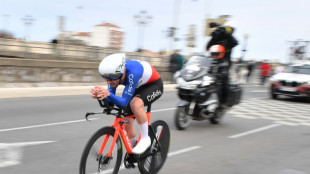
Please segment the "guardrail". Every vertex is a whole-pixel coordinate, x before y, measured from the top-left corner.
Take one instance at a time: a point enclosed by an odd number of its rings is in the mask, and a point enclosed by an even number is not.
[[[119,50],[99,47],[89,46],[79,46],[62,44],[58,44],[39,42],[27,42],[19,40],[5,39],[0,39],[0,55],[3,56],[16,57],[23,58],[46,59],[67,59],[79,61],[100,61],[104,57],[111,54],[119,52],[124,52]],[[128,59],[141,60],[145,60],[150,62],[154,66],[169,67],[169,57],[163,55],[157,56],[149,55],[144,53],[134,52],[125,52]]]

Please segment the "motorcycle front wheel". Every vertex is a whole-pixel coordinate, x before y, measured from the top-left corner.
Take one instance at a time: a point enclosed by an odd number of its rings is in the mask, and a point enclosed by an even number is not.
[[[174,118],[175,124],[178,130],[182,130],[186,129],[190,125],[192,121],[192,117],[188,115],[188,113],[189,107],[187,106],[181,106],[177,108],[175,115],[175,120]]]

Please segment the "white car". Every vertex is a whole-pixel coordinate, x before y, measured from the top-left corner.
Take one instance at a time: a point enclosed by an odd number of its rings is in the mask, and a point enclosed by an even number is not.
[[[298,97],[309,98],[310,100],[310,61],[301,61],[298,63],[296,63],[286,68],[285,72],[276,74],[272,76],[271,76],[270,80],[271,84],[270,93],[272,98],[275,99],[280,95],[284,95],[294,97]]]

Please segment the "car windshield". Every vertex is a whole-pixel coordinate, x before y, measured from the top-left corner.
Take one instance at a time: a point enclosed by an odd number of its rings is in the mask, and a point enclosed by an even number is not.
[[[305,74],[306,74],[310,75],[310,65],[305,65],[303,66],[291,66],[287,68],[286,72],[289,73]]]

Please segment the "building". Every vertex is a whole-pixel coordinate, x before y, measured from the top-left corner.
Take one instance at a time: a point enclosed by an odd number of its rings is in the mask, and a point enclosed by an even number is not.
[[[111,23],[104,23],[94,26],[93,31],[94,32],[65,32],[66,36],[70,35],[70,38],[77,41],[82,41],[88,45],[91,46],[95,46],[107,48],[111,48],[115,49],[122,50],[123,44],[123,30],[119,27]]]
[[[123,32],[121,28],[113,24],[109,23],[105,23],[94,26],[93,34],[92,35],[90,45],[95,46],[106,47],[111,48],[115,48],[120,50],[122,49],[123,41]]]

